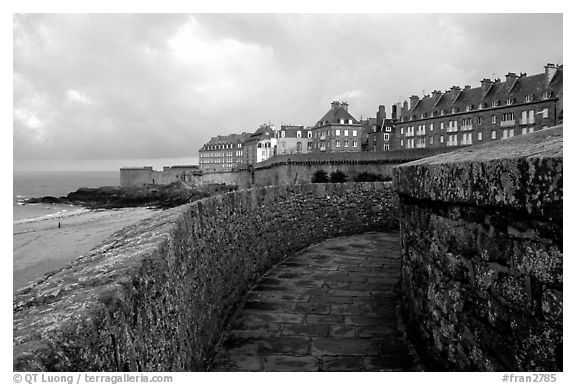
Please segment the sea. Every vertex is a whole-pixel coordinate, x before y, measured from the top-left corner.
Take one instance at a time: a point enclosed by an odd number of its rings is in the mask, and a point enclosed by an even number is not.
[[[13,171],[13,224],[44,220],[55,217],[63,217],[81,214],[89,210],[77,206],[54,204],[24,204],[23,201],[28,198],[37,198],[46,196],[61,197],[82,187],[118,186],[120,181],[120,171],[46,171],[42,172],[34,171]]]

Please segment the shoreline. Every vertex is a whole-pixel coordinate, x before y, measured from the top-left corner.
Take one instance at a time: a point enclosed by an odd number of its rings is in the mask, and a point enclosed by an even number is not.
[[[105,209],[81,209],[62,215],[25,220],[13,221],[13,290],[15,291],[27,285],[32,281],[51,271],[61,268],[73,260],[87,253],[115,232],[148,217],[153,215],[158,211],[144,207]]]

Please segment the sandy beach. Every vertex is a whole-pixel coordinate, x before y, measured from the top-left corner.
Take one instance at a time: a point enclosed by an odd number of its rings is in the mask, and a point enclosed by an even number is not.
[[[153,215],[156,211],[143,208],[125,208],[109,210],[85,211],[72,216],[47,218],[41,221],[23,222],[17,222],[13,224],[13,288],[16,290],[27,285],[31,281],[40,277],[48,272],[62,267],[71,261],[88,252],[109,236],[118,230]],[[60,221],[61,227],[57,227]]]

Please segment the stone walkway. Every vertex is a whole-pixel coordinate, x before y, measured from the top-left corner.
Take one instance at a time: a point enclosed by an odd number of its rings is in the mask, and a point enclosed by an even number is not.
[[[299,252],[268,272],[246,296],[244,306],[233,322],[213,365],[212,371],[412,371],[420,369],[414,350],[406,339],[398,318],[399,296],[396,290],[400,275],[399,235],[395,233],[366,233],[359,235],[332,239]]]

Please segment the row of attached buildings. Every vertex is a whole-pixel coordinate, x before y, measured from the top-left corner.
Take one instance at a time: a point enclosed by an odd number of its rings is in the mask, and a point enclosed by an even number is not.
[[[310,153],[407,150],[427,147],[464,146],[526,134],[563,123],[563,65],[546,64],[543,73],[532,75],[508,73],[503,81],[499,79],[483,79],[477,88],[453,86],[445,92],[437,91],[423,97],[411,96],[407,102],[394,104],[389,118],[384,106],[379,106],[376,117],[358,121],[348,110],[348,102],[332,101],[331,108],[312,126],[283,125],[279,128],[269,124],[262,125],[253,133],[234,134],[214,137],[199,150],[200,169],[204,171],[219,171],[236,169],[261,162],[275,155]]]

